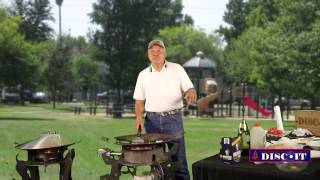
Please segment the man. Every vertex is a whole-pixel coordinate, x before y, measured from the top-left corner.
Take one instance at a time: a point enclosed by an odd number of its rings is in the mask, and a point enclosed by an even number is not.
[[[173,161],[179,161],[179,168],[175,173],[175,179],[178,180],[182,179],[186,180],[190,179],[186,157],[184,135],[184,130],[181,112],[181,108],[183,107],[183,97],[190,103],[196,101],[196,92],[191,81],[182,66],[178,64],[166,61],[166,49],[164,43],[160,40],[152,40],[148,45],[148,57],[151,63],[151,65],[139,73],[134,93],[136,120],[136,126],[137,130],[144,127],[147,133],[161,133],[178,135],[178,140],[176,141],[179,145],[176,155],[173,156]],[[144,122],[143,114],[146,110],[146,116]]]

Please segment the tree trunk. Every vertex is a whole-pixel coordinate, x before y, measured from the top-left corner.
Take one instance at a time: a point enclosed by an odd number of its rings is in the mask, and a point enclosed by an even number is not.
[[[82,94],[82,98],[81,96],[82,100],[87,100],[88,98],[87,93],[88,95],[88,89],[85,87],[83,87],[83,90],[81,94]]]
[[[20,101],[20,103],[23,107],[25,104],[24,92],[24,88],[21,86],[19,89],[19,95],[20,99],[19,97]]]
[[[311,98],[311,108],[312,110],[316,110],[316,101],[313,95]]]
[[[56,90],[54,88],[53,95],[53,109],[56,109]]]
[[[315,94],[317,93],[320,87],[320,86],[317,86],[314,91],[314,93],[312,93],[311,100],[311,108],[312,110],[316,110],[316,99],[314,95]]]
[[[287,119],[289,119],[289,115],[291,110],[290,103],[290,98],[288,95],[287,99],[287,103],[286,101],[287,107],[286,105],[287,109]]]
[[[121,90],[119,86],[117,89],[117,96],[116,103],[114,103],[113,108],[113,117],[116,118],[121,118],[122,116],[122,110],[121,95]]]

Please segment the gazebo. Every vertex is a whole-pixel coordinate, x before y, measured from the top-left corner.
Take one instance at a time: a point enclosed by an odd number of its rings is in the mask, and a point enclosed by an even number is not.
[[[203,93],[203,89],[201,87],[202,79],[212,77],[210,78],[214,78],[217,65],[216,62],[205,57],[204,53],[201,51],[199,51],[195,54],[197,55],[193,57],[185,63],[184,63],[183,67],[185,68],[194,85],[199,93],[199,94]]]

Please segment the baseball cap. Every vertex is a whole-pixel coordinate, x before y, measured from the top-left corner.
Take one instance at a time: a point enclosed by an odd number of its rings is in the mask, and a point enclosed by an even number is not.
[[[150,41],[148,45],[148,49],[152,48],[154,45],[160,46],[161,47],[165,49],[165,45],[164,45],[163,41],[159,40],[153,40],[151,41]]]

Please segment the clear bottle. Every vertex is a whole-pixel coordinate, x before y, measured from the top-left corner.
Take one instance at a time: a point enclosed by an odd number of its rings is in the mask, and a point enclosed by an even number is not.
[[[265,140],[266,136],[265,131],[261,126],[259,123],[257,123],[251,128],[250,133],[250,149],[259,149],[264,148]]]

